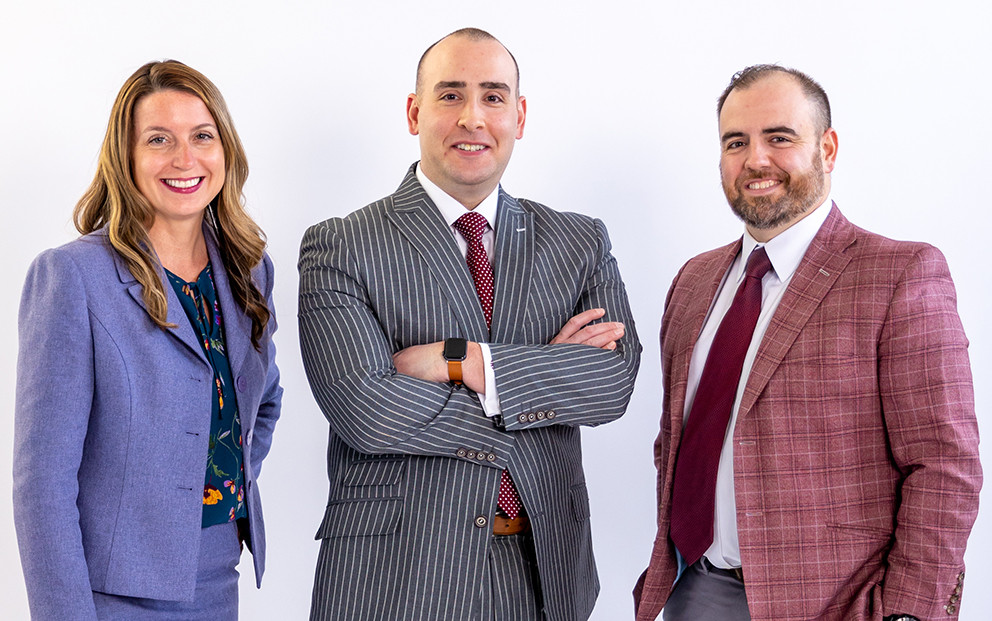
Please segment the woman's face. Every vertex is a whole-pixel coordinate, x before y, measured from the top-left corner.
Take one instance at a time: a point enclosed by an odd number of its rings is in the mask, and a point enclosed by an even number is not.
[[[155,210],[155,224],[165,224],[159,220],[179,221],[193,219],[199,221],[206,206],[219,192],[225,180],[225,160],[219,132],[211,115],[202,100],[190,93],[172,90],[153,92],[137,102],[134,113],[134,142],[131,155],[134,180],[139,190]]]

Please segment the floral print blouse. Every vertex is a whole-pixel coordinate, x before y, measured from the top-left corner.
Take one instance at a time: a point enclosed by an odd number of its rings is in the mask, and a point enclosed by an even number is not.
[[[212,269],[209,262],[194,282],[187,282],[166,269],[167,275],[195,331],[199,335],[204,352],[213,369],[215,389],[212,394],[211,423],[203,497],[202,527],[206,527],[247,517],[244,487],[242,432],[230,366],[225,352],[222,316],[212,277]]]

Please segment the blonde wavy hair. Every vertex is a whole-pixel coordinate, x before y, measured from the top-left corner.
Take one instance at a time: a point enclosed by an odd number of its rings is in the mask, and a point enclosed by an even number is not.
[[[252,343],[258,348],[270,316],[266,301],[253,281],[251,271],[261,262],[266,244],[264,234],[244,209],[243,187],[249,172],[245,153],[222,95],[214,84],[199,72],[176,60],[148,62],[129,77],[122,87],[114,103],[93,181],[74,209],[74,225],[84,235],[107,226],[110,242],[143,288],[142,298],[154,322],[163,329],[175,326],[167,322],[167,297],[159,274],[160,264],[149,239],[148,230],[154,219],[154,209],[138,189],[133,179],[132,162],[135,108],[143,97],[156,92],[172,90],[193,94],[205,104],[219,131],[225,159],[225,181],[218,195],[206,209],[205,219],[215,233],[235,301],[252,320]]]

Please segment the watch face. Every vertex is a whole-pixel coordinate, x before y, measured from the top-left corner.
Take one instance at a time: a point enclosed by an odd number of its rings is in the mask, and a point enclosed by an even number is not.
[[[462,338],[449,338],[444,341],[443,356],[446,360],[456,361],[460,361],[465,359],[467,355],[467,341]]]

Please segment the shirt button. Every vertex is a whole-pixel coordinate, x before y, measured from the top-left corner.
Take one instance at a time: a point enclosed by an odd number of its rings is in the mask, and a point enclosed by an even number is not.
[[[476,517],[474,521],[474,525],[479,528],[483,528],[487,526],[488,522],[488,517],[481,515]]]

